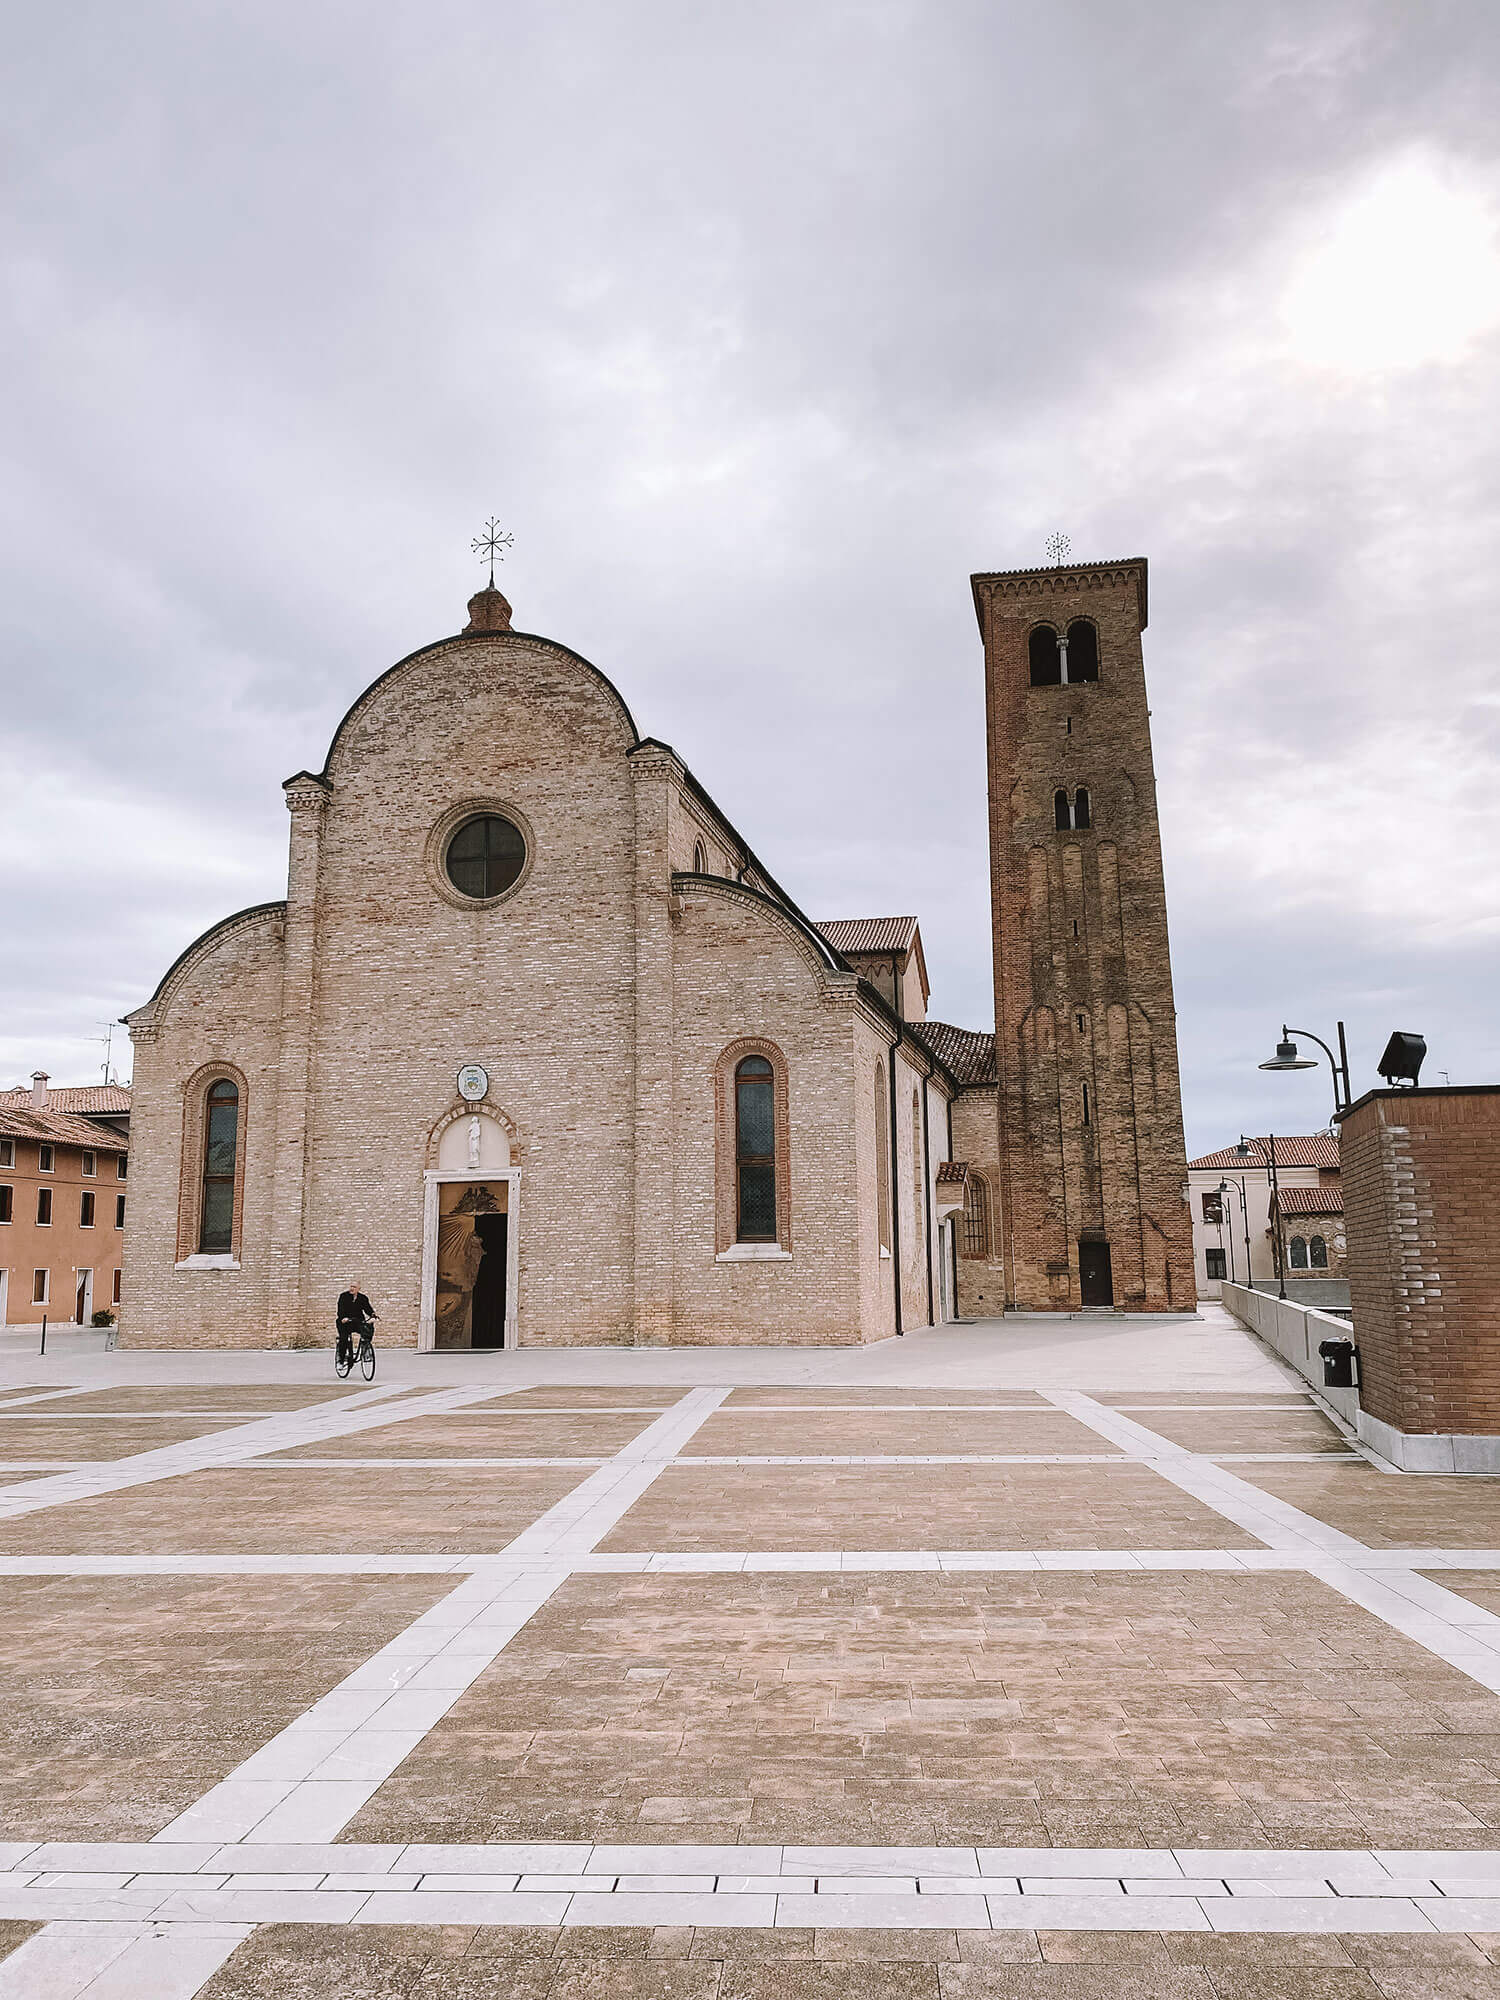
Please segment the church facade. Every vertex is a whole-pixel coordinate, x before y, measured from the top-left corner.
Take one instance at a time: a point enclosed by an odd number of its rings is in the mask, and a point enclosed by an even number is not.
[[[1045,1243],[1027,1214],[1018,1177],[1050,1159],[1026,1154],[1038,1082],[1055,1087],[1058,994],[1040,994],[1017,1032],[1023,1072],[1014,1078],[991,1033],[929,1021],[921,937],[914,917],[812,922],[782,890],[668,745],[642,736],[614,685],[565,645],[512,630],[510,606],[492,585],[473,598],[466,630],[403,659],[365,691],[338,726],[322,769],[291,777],[288,896],[231,916],[188,947],[128,1023],[136,1047],[131,1185],[120,1336],[126,1346],[326,1345],[337,1294],[357,1279],[380,1313],[382,1342],[425,1349],[616,1344],[856,1344],[1018,1304],[1076,1308],[1081,1277],[1065,1246],[1086,1243],[1103,1208],[1066,1204]],[[1149,1195],[1170,1181],[1172,1147],[1158,986],[1151,1142],[1167,1155]],[[1135,1309],[1159,1309],[1160,1259],[1138,1289],[1128,1242],[1119,1263]],[[1045,1070],[1033,1057],[1039,1006],[1054,1015]],[[1101,961],[1100,1018],[1108,1028],[1112,970]],[[1117,1092],[1107,1115],[1141,1121]]]

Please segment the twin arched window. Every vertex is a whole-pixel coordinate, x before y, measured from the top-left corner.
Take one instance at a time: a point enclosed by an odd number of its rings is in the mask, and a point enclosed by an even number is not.
[[[221,1078],[210,1085],[205,1102],[203,1155],[199,1228],[197,1250],[202,1254],[229,1254],[233,1247],[235,1196],[239,1140],[239,1090],[231,1079]]]
[[[1071,796],[1065,788],[1058,788],[1054,795],[1055,829],[1060,830],[1087,829],[1091,827],[1091,800],[1088,788],[1080,786]]]
[[[1097,628],[1090,619],[1079,618],[1071,621],[1062,635],[1049,624],[1034,625],[1028,636],[1028,656],[1031,686],[1037,686],[1097,682],[1099,675],[1099,644]]]
[[[751,1055],[741,1060],[735,1070],[735,1115],[736,1241],[775,1243],[778,1239],[776,1208],[776,1156],[775,1079],[771,1063],[763,1056]]]
[[[1319,1234],[1307,1240],[1299,1235],[1291,1238],[1289,1245],[1289,1262],[1292,1269],[1314,1269],[1327,1270],[1329,1261],[1326,1240]]]

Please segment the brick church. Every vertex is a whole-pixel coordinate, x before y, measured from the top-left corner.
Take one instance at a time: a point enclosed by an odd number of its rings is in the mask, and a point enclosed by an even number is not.
[[[780,886],[668,745],[642,735],[606,675],[559,642],[511,630],[511,607],[492,584],[471,599],[466,629],[391,666],[338,725],[323,766],[288,779],[288,896],[229,916],[184,951],[128,1023],[137,1050],[121,1340],[142,1347],[326,1344],[337,1294],[357,1278],[380,1312],[382,1341],[424,1349],[612,1344],[867,1343],[955,1318],[1029,1312],[1193,1310],[1195,1294],[1162,868],[1140,635],[1146,623],[1144,560],[975,576],[986,672],[995,992],[994,1031],[928,1020],[926,963],[915,917],[810,920]]]

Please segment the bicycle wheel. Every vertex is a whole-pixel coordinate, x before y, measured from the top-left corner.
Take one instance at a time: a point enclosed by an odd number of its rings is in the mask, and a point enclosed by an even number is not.
[[[372,1380],[375,1374],[376,1366],[375,1352],[372,1341],[366,1340],[361,1344],[360,1355],[360,1361],[362,1373],[365,1380]]]

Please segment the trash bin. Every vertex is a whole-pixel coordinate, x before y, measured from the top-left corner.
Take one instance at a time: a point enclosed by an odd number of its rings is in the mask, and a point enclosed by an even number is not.
[[[1324,1385],[1334,1387],[1357,1387],[1359,1383],[1358,1360],[1358,1348],[1353,1341],[1346,1339],[1329,1339],[1320,1343],[1318,1351],[1324,1365]]]

